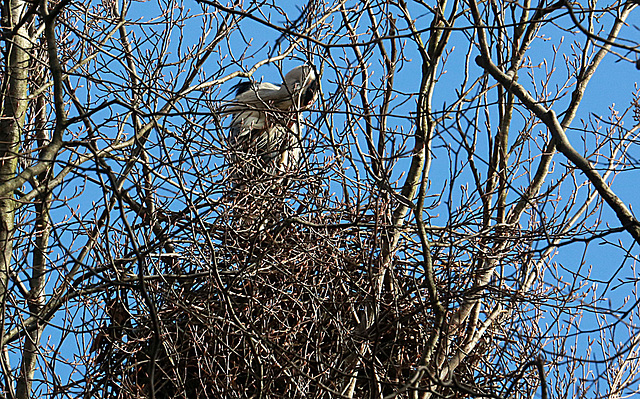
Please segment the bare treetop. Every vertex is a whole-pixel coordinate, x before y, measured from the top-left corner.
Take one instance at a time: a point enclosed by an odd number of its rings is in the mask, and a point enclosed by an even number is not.
[[[636,262],[640,228],[635,211],[640,103],[636,68],[639,56],[636,1],[324,1],[295,4],[274,1],[40,2],[9,0],[3,6],[0,142],[0,293],[4,323],[0,326],[0,398],[59,397],[141,398],[436,398],[625,397],[638,393],[638,307]]]

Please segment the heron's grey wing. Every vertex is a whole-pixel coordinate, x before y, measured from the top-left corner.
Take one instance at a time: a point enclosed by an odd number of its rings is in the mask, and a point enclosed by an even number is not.
[[[270,125],[277,124],[277,121],[269,122],[271,118],[268,111],[275,99],[279,98],[280,86],[269,83],[260,83],[247,87],[242,86],[247,90],[243,91],[239,90],[232,104],[228,107],[228,111],[233,114],[231,126],[231,138],[247,150],[254,151],[259,154],[271,153],[278,147],[281,140],[279,132],[281,129],[275,125],[272,129]]]
[[[259,83],[251,86],[246,90],[238,93],[234,100],[234,104],[240,107],[243,105],[248,105],[258,109],[264,109],[267,103],[277,97],[280,90],[280,86],[269,83]],[[234,109],[233,105],[230,109]]]
[[[288,142],[292,142],[290,129],[275,121],[269,122],[269,113],[262,111],[248,109],[234,114],[231,126],[230,139],[230,145],[234,150],[249,156],[248,161],[253,156],[258,156],[266,165],[278,157],[292,145]]]
[[[268,83],[261,83],[250,87],[245,91],[239,91],[233,103],[226,108],[233,116],[230,128],[230,143],[233,149],[248,155],[258,156],[265,165],[270,163],[278,165],[279,170],[283,168],[290,169],[298,164],[300,157],[301,150],[297,123],[292,123],[292,117],[291,113],[281,114],[277,109],[288,111],[291,105],[291,94],[279,86]]]
[[[244,110],[237,110],[233,116],[230,128],[230,136],[231,140],[241,146],[249,141],[254,131],[260,131],[265,129],[267,124],[265,112],[246,107]]]
[[[233,102],[226,107],[225,112],[233,114],[230,130],[230,138],[237,143],[248,142],[251,138],[252,132],[264,130],[267,124],[267,118],[266,114],[263,110],[267,109],[267,104],[264,96],[268,97],[279,90],[279,86],[268,83],[258,83],[260,84],[243,85],[242,90],[238,88],[238,93]]]

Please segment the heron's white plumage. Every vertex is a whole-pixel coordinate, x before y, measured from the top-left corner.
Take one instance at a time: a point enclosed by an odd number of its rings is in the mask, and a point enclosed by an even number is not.
[[[295,68],[286,74],[283,83],[279,85],[268,83],[252,83],[246,82],[238,84],[236,97],[226,108],[226,112],[233,114],[230,130],[230,144],[234,154],[232,160],[236,163],[242,163],[240,170],[259,168],[272,170],[271,166],[275,166],[280,171],[288,171],[294,169],[299,163],[301,150],[300,133],[301,111],[306,110],[316,100],[318,85],[315,73],[309,65],[303,65]],[[263,165],[255,165],[256,161]]]

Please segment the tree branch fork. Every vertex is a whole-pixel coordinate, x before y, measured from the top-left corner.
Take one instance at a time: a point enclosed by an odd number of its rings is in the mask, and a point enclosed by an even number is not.
[[[579,169],[581,170],[600,195],[615,213],[624,228],[633,237],[636,242],[640,244],[640,223],[621,199],[617,196],[590,162],[573,148],[567,136],[554,111],[545,107],[533,98],[523,86],[514,80],[512,75],[503,72],[490,60],[481,55],[476,57],[476,64],[481,67],[504,87],[518,97],[525,107],[537,116],[549,130],[556,145],[557,150],[561,153]]]

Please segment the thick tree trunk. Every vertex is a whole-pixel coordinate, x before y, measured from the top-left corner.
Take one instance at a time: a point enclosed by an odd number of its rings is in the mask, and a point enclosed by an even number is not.
[[[3,72],[2,99],[2,109],[0,123],[0,185],[16,176],[19,152],[19,145],[25,121],[25,117],[28,103],[27,98],[31,43],[28,37],[28,24],[24,20],[28,5],[24,0],[13,0],[4,3],[3,16],[4,32],[13,32],[13,36],[8,36],[5,64],[6,68]],[[3,315],[6,304],[9,276],[12,265],[12,256],[14,228],[15,206],[13,193],[0,197],[0,302]],[[28,390],[24,397],[18,394],[17,398],[28,397]]]
[[[0,122],[0,185],[16,175],[20,137],[24,124],[27,106],[27,102],[30,42],[27,36],[26,24],[23,24],[18,30],[8,44],[8,61],[3,85],[2,118]],[[12,238],[14,227],[14,199],[12,194],[0,198],[0,298],[4,304],[9,271],[11,266]],[[6,18],[2,18],[10,25],[4,31],[12,31],[13,27],[18,25],[26,10],[26,3],[21,0],[12,0],[6,7],[4,11]]]

